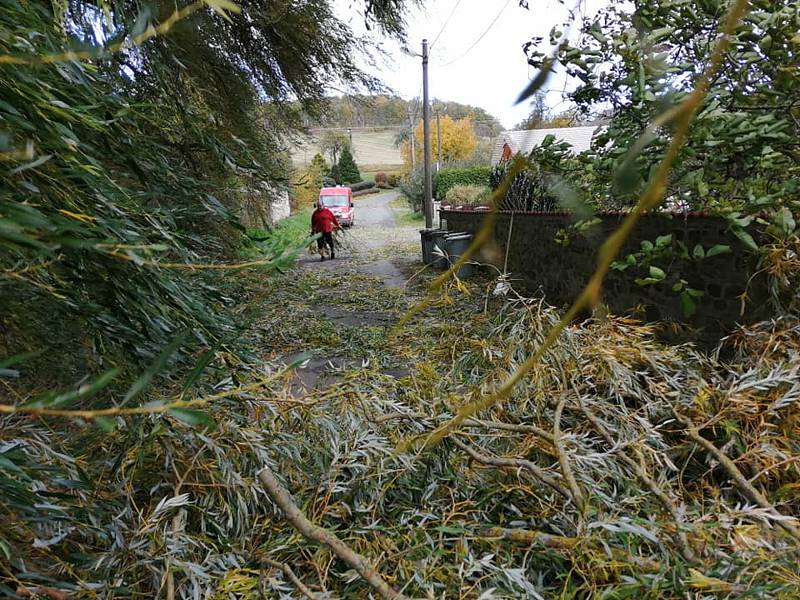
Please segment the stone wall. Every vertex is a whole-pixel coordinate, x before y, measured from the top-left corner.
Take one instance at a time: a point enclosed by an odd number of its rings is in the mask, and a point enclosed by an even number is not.
[[[641,218],[619,257],[640,251],[642,240],[655,241],[658,236],[669,234],[687,246],[690,252],[698,243],[707,249],[719,244],[729,245],[731,252],[697,260],[674,258],[653,261],[668,274],[662,282],[647,286],[638,285],[634,279],[647,277],[649,269],[635,266],[623,271],[612,270],[606,279],[603,291],[603,301],[616,314],[634,313],[650,321],[681,321],[714,336],[730,330],[736,323],[753,321],[766,317],[767,292],[763,278],[750,278],[757,270],[757,256],[744,248],[728,230],[727,223],[723,218],[708,216],[654,215]],[[485,251],[483,258],[502,265],[508,249],[508,271],[517,278],[517,285],[529,293],[542,292],[550,303],[559,306],[567,305],[576,298],[594,271],[600,244],[622,223],[623,215],[602,215],[598,224],[581,233],[572,230],[566,245],[557,243],[557,236],[563,240],[573,221],[569,214],[499,213],[494,229],[494,239],[500,251],[492,259]],[[487,213],[443,209],[440,214],[442,228],[452,231],[476,232]],[[704,293],[696,302],[696,313],[690,318],[684,318],[680,295],[671,289],[679,279],[685,279],[690,287]],[[746,290],[747,300],[742,314],[742,296]]]

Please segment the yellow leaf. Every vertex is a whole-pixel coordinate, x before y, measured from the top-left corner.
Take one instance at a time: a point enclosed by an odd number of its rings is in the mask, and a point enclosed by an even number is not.
[[[92,216],[80,213],[76,213],[63,209],[58,209],[58,212],[67,217],[83,222],[92,222],[96,220],[96,218]]]
[[[717,578],[707,576],[695,569],[690,569],[689,585],[693,588],[713,592],[730,592],[735,590],[737,586]]]

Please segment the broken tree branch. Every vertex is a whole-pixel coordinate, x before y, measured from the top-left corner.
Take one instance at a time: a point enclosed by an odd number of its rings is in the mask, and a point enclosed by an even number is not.
[[[259,479],[270,497],[282,511],[286,519],[306,538],[329,547],[338,557],[354,569],[382,598],[390,600],[406,600],[406,597],[389,586],[375,569],[367,562],[366,558],[357,553],[344,543],[334,534],[314,524],[302,513],[293,500],[289,492],[283,487],[269,468],[265,466],[258,474]]]
[[[277,561],[267,558],[261,558],[262,562],[280,570],[287,576],[298,589],[302,593],[310,600],[319,600],[320,597],[308,588],[295,574],[288,564]]]
[[[553,444],[553,435],[549,432],[534,425],[524,424],[509,423],[498,421],[488,421],[473,418],[465,421],[464,425],[470,427],[484,427],[490,429],[494,429],[533,434]]]

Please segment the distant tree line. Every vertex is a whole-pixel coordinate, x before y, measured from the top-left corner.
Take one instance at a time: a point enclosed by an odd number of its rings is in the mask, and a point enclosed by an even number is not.
[[[392,95],[351,95],[328,98],[321,115],[315,116],[305,115],[304,120],[306,127],[361,127],[400,126],[407,125],[412,121],[416,123],[422,116],[421,101],[417,98],[408,100]],[[479,137],[492,137],[497,135],[504,129],[499,120],[482,108],[456,102],[434,99],[431,103],[432,110],[455,120],[459,120],[469,117],[473,123],[475,135]]]

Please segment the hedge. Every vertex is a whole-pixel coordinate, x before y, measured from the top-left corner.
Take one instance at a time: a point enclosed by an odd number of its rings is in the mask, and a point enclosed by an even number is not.
[[[370,188],[368,189],[364,189],[357,191],[353,191],[353,197],[359,197],[372,194],[376,194],[381,193],[382,190],[378,188]]]
[[[465,169],[444,169],[439,172],[437,178],[435,195],[438,200],[443,200],[450,189],[457,185],[461,185],[490,186],[491,167],[473,167]]]
[[[375,183],[366,181],[360,181],[349,185],[349,186],[353,192],[361,191],[375,187]]]

